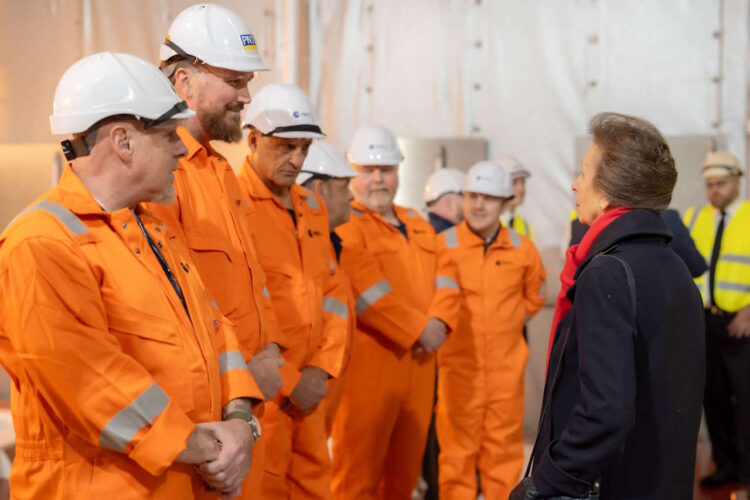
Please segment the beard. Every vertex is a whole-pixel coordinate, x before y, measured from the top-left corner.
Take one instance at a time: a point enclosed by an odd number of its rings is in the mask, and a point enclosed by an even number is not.
[[[201,127],[206,131],[213,140],[219,140],[230,143],[236,143],[242,138],[242,134],[240,113],[242,109],[242,105],[229,105],[220,111],[211,113],[205,112],[198,115]],[[237,113],[230,116],[228,111],[237,111]]]
[[[172,183],[170,183],[157,195],[153,197],[150,201],[155,203],[166,204],[170,204],[174,201],[176,196],[176,192],[174,187]]]

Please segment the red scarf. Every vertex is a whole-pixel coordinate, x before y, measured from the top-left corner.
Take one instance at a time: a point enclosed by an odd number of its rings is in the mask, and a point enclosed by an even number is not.
[[[549,361],[557,327],[559,323],[573,306],[566,296],[568,290],[575,282],[575,275],[578,267],[587,257],[594,243],[602,231],[618,218],[632,209],[619,207],[608,211],[598,218],[588,230],[580,243],[569,247],[566,253],[566,261],[560,276],[561,288],[557,298],[549,340],[547,362],[547,369],[549,365]]]

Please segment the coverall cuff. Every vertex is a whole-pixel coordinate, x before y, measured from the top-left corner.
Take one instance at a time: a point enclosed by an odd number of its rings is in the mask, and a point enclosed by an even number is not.
[[[163,412],[157,417],[151,426],[128,454],[128,456],[144,469],[155,477],[164,473],[173,463],[177,456],[187,448],[187,440],[194,430],[196,426],[183,411],[177,407],[173,400],[170,401]]]
[[[322,360],[316,358],[315,356],[306,366],[312,366],[318,368],[323,371],[332,379],[337,378],[341,371],[339,363],[338,369],[334,369],[330,363],[326,363]]]
[[[222,407],[233,399],[244,398],[254,399],[262,401],[264,398],[262,392],[253,378],[250,372],[245,368],[238,368],[226,372],[221,376],[222,398]]]
[[[429,321],[429,315],[422,315],[418,320],[414,322],[414,326],[408,329],[410,335],[389,336],[391,340],[398,344],[401,347],[407,350],[411,349],[419,339],[422,333],[425,329]]]
[[[565,495],[576,497],[587,495],[593,486],[588,482],[573,476],[561,469],[554,461],[550,454],[550,448],[548,447],[538,464],[535,464],[532,475],[533,481],[539,492],[543,498]],[[550,446],[554,445],[554,441]]]
[[[280,368],[280,372],[282,379],[282,387],[280,391],[281,395],[289,397],[301,378],[300,372],[289,363],[287,362]]]

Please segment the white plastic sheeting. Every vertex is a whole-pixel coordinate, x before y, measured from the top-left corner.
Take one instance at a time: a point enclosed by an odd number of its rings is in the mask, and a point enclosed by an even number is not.
[[[490,156],[511,154],[522,160],[535,174],[529,182],[527,204],[520,210],[534,225],[540,247],[559,244],[573,200],[569,187],[574,173],[575,137],[585,135],[589,118],[599,111],[616,111],[641,116],[654,122],[667,135],[726,134],[730,150],[745,159],[748,20],[748,0],[554,0],[311,0],[311,48],[321,48],[311,72],[311,92],[318,102],[325,132],[343,148],[357,125],[373,121],[388,126],[401,137],[485,136],[490,142]]]

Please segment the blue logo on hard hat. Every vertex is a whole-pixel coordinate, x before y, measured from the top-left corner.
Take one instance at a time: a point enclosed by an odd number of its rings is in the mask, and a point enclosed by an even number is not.
[[[250,50],[257,50],[256,41],[252,34],[241,34],[240,36],[243,47],[243,50],[247,51]]]
[[[294,111],[293,113],[293,117],[295,118],[299,118],[300,114],[298,111]]]

